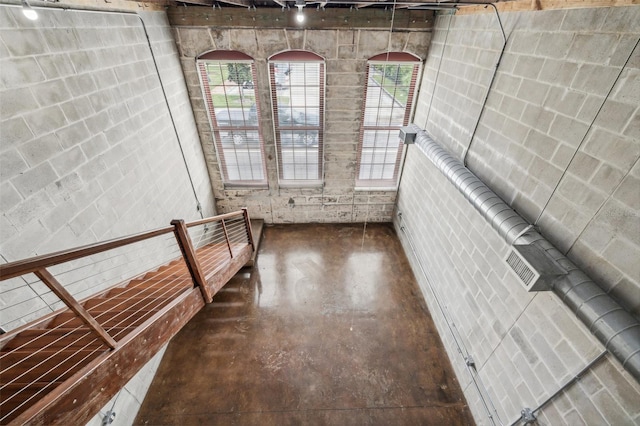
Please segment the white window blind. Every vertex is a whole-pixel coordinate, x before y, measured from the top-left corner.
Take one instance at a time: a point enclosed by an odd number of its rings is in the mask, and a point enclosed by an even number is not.
[[[358,153],[358,164],[356,186],[363,187],[396,187],[403,148],[398,136],[399,127],[408,125],[410,117],[418,72],[420,65],[417,58],[405,53],[377,55],[369,61],[367,69],[367,81]]]
[[[221,172],[225,183],[252,186],[262,186],[267,184],[263,139],[260,133],[258,120],[259,114],[259,106],[256,99],[255,72],[253,60],[240,52],[228,51],[213,51],[198,58],[198,68],[204,97],[211,125]]]
[[[300,183],[318,183],[322,181],[323,151],[324,95],[324,62],[322,58],[309,52],[296,51],[281,53],[271,58],[269,64],[274,114],[275,135],[277,150],[279,177],[281,182]]]

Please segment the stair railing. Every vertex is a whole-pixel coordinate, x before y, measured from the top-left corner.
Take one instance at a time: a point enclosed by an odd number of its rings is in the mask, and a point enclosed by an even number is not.
[[[133,235],[0,265],[0,282],[20,277],[34,286],[33,273],[73,313],[60,309],[37,320],[16,328],[0,336],[0,348],[6,348],[13,338],[27,334],[30,327],[51,327],[52,321],[60,321],[57,334],[52,332],[40,345],[47,357],[42,363],[55,359],[56,342],[60,334],[79,331],[77,340],[59,350],[68,351],[75,348],[94,357],[107,350],[118,349],[118,342],[131,333],[130,320],[126,330],[121,323],[127,321],[127,317],[115,318],[104,313],[122,304],[150,314],[134,323],[134,327],[140,325],[162,306],[140,296],[144,287],[131,284],[138,282],[144,283],[146,275],[173,259],[163,272],[163,278],[144,293],[164,297],[177,297],[178,293],[170,286],[190,281],[199,288],[205,302],[211,302],[217,286],[208,284],[210,279],[239,253],[254,250],[254,246],[247,209],[187,223],[182,220],[173,220],[169,226]],[[0,392],[3,396],[2,406],[16,393],[16,383],[24,381],[11,376],[15,370],[23,377],[26,371],[33,370],[36,356],[30,353],[25,358],[34,357],[20,368],[16,364],[16,352],[4,350],[0,355]],[[44,387],[15,408],[0,407],[0,424],[9,421],[31,404],[52,390],[56,385],[44,383]],[[86,294],[91,288],[82,290],[83,282],[90,279],[105,284],[90,295]],[[95,303],[96,296],[106,298],[104,307],[94,303],[88,309],[85,305],[92,298]],[[130,275],[122,276],[125,263],[140,268]],[[139,244],[152,244],[157,250],[149,254],[138,247]],[[118,290],[118,296],[108,300],[107,292]],[[70,277],[64,285],[57,276]],[[101,268],[94,268],[92,262],[102,264]],[[44,374],[37,382],[46,382]],[[22,352],[32,347],[24,344]],[[73,295],[70,287],[78,287]],[[84,324],[87,328],[81,329],[77,324]],[[61,271],[64,265],[73,265]],[[64,377],[72,373],[65,371]],[[73,329],[68,324],[76,324]]]
[[[169,226],[136,234],[26,259],[0,265],[0,282],[27,274],[33,273],[110,348],[115,348],[116,342],[69,291],[61,284],[47,268],[129,245],[173,232],[183,257],[195,285],[200,287],[204,298],[210,302],[211,295],[206,288],[206,275],[211,275],[224,260],[233,258],[235,252],[248,244],[255,250],[247,208],[237,211],[186,223],[181,219],[173,220]],[[216,246],[213,255],[203,255],[195,251],[202,246],[220,243],[223,240],[229,253],[229,257],[220,256],[220,248]],[[188,229],[201,227],[205,230],[195,235],[197,239],[195,246]],[[199,257],[204,259],[204,267],[200,266]],[[8,336],[3,336],[3,341]]]

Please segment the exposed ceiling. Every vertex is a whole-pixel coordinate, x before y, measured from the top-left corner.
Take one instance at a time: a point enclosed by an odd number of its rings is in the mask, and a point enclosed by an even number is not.
[[[394,8],[399,9],[440,9],[455,8],[460,6],[467,5],[490,3],[495,3],[495,1],[486,0],[466,1],[443,0],[439,1],[417,0],[371,0],[367,1],[359,0],[254,0],[180,0],[168,2],[177,5],[192,5],[216,7],[270,8],[288,8],[295,9],[296,4],[303,5],[308,8],[367,8],[365,7],[388,9]]]

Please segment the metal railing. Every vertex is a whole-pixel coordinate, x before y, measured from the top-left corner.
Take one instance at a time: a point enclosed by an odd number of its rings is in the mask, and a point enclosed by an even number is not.
[[[188,223],[175,219],[170,226],[90,245],[0,265],[0,280],[4,285],[19,279],[36,291],[43,300],[54,300],[51,305],[62,308],[0,336],[0,424],[6,424],[84,367],[104,354],[118,348],[119,342],[180,296],[198,287],[206,303],[210,302],[216,289],[206,282],[241,254],[254,250],[248,211],[244,210]]]

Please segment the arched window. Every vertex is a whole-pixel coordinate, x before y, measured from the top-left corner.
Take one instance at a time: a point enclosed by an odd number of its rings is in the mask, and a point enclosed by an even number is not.
[[[323,141],[325,68],[324,59],[314,53],[303,51],[289,51],[273,55],[269,60],[269,65],[274,114],[275,135],[277,150],[279,177],[281,184],[318,184],[322,182],[323,164]]]
[[[242,185],[261,186],[267,183],[263,140],[260,132],[258,119],[260,111],[256,96],[256,78],[254,60],[249,56],[237,51],[216,50],[204,54],[196,59],[204,98],[214,138],[220,169],[225,183]]]
[[[391,52],[369,58],[367,68],[367,80],[358,153],[358,167],[356,181],[356,187],[396,187],[399,169],[402,158],[403,146],[398,137],[400,127],[408,125],[412,111],[417,79],[420,68],[420,59],[408,53]]]

